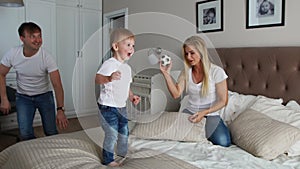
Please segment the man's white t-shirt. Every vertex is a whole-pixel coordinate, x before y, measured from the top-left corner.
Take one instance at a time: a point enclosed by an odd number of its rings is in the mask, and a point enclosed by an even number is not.
[[[192,77],[192,70],[190,67],[188,74],[189,74],[188,91],[189,98],[188,100],[187,109],[192,112],[197,112],[208,108],[212,106],[217,101],[216,84],[224,80],[228,77],[223,69],[217,65],[211,64],[211,67],[209,71],[209,89],[208,93],[206,97],[201,96],[202,82],[201,82],[197,84],[193,82]],[[208,116],[213,115],[220,115],[216,112],[212,112],[214,113],[209,113]]]
[[[17,89],[18,93],[27,95],[31,96],[41,94],[46,92],[51,91],[51,87],[49,78],[48,74],[52,72],[57,70],[58,68],[53,57],[46,50],[41,47],[38,52],[34,55],[30,57],[25,57],[23,53],[23,45],[13,48],[7,52],[4,56],[1,61],[2,64],[8,67],[13,67],[16,73]]]
[[[100,95],[98,99],[98,104],[114,107],[125,107],[127,99],[128,99],[130,87],[130,83],[132,82],[131,67],[126,63],[122,63],[113,57],[104,62],[97,73],[98,74],[100,74],[104,76],[112,76],[110,75],[114,72],[119,71],[121,72],[121,79],[119,80],[114,80],[105,84],[101,85]]]

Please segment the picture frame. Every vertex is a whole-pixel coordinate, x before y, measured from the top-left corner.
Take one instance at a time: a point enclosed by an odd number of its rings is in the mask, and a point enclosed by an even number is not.
[[[247,0],[246,5],[246,29],[259,28],[263,27],[284,26],[285,22],[285,0]]]
[[[196,2],[196,25],[197,33],[215,32],[219,31],[223,31],[223,0],[208,0],[204,1]]]

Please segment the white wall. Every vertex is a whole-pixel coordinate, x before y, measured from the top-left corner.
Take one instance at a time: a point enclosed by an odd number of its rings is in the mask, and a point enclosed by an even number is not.
[[[158,39],[174,38],[178,40],[176,35],[180,35],[179,42],[183,37],[185,38],[192,34],[196,34],[195,24],[196,16],[196,1],[192,0],[104,0],[103,5],[104,13],[127,7],[130,15],[129,20],[129,29],[133,30],[133,32],[137,31],[146,30],[144,34],[147,36],[147,39],[141,37],[136,46],[140,47],[140,48],[153,45],[168,46],[164,40],[160,40]],[[298,8],[300,5],[300,0],[286,0],[285,15],[285,26],[273,27],[266,28],[246,29],[246,0],[224,0],[224,31],[220,32],[213,32],[205,34],[212,43],[213,47],[233,47],[256,46],[300,46],[300,24],[299,20],[300,12]],[[169,15],[158,14],[156,18],[155,14],[147,13],[145,12],[156,12],[165,13]],[[155,35],[160,34],[160,38],[155,37],[151,37],[151,33]],[[178,17],[176,21],[174,21],[174,17]],[[139,15],[139,19],[135,18]],[[150,30],[147,35],[145,33]],[[161,34],[168,34],[165,36]]]

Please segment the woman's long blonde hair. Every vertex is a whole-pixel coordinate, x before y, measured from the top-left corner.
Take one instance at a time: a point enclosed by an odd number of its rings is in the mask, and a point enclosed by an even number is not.
[[[186,91],[187,93],[188,88],[189,74],[188,76],[189,71],[188,71],[191,67],[191,66],[187,61],[185,55],[185,47],[188,46],[193,46],[197,51],[200,55],[203,68],[204,75],[203,77],[201,93],[202,96],[207,96],[209,89],[209,72],[211,64],[210,59],[209,61],[208,53],[205,41],[200,37],[198,36],[192,36],[185,40],[185,41],[183,45],[183,52],[184,62],[186,82],[185,81]]]

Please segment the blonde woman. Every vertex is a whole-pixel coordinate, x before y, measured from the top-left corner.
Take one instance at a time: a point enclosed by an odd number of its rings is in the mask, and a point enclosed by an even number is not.
[[[166,81],[169,91],[174,98],[179,98],[185,89],[188,96],[189,94],[187,107],[182,112],[191,114],[189,120],[194,123],[200,122],[204,118],[206,118],[205,130],[206,130],[206,138],[214,144],[226,147],[231,145],[230,133],[220,116],[216,111],[222,108],[227,104],[228,94],[227,84],[226,82],[227,76],[224,70],[220,67],[210,62],[205,42],[203,39],[198,36],[194,36],[187,38],[183,45],[183,52],[185,69],[182,72],[178,79],[177,83],[174,83],[170,75],[172,63],[168,66],[164,66],[160,65],[160,69]]]

